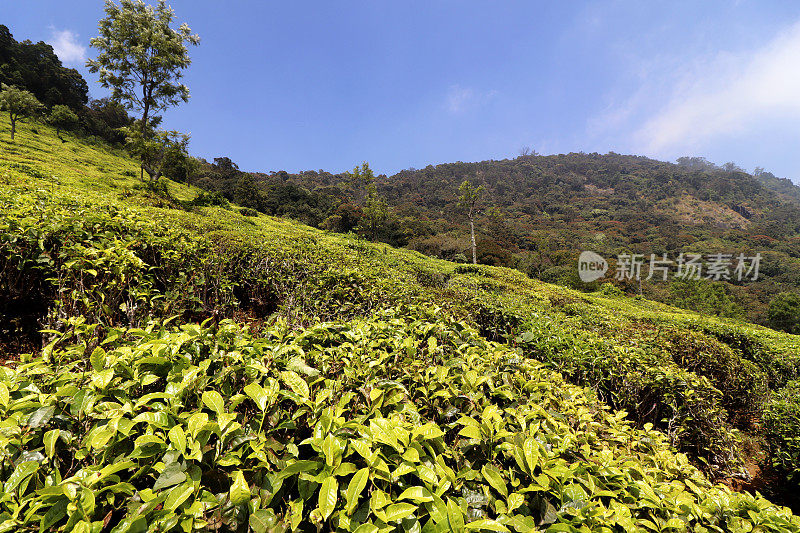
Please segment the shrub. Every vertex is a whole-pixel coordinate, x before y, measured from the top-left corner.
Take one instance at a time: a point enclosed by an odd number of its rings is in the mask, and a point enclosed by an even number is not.
[[[598,291],[601,294],[605,296],[616,297],[624,297],[624,292],[615,284],[608,282],[603,283]]]
[[[795,491],[800,490],[800,381],[793,381],[776,393],[766,405],[763,420],[763,425],[766,438],[771,448],[772,464],[796,487]]]
[[[705,470],[713,475],[727,474],[739,466],[736,450],[736,439],[727,421],[727,415],[722,404],[722,393],[706,378],[687,370],[649,350],[638,347],[616,345],[599,336],[564,327],[540,316],[538,321],[526,323],[516,341],[526,354],[550,365],[572,382],[592,387],[603,401],[615,409],[624,410],[638,425],[650,424],[666,433],[677,448],[697,461]]]
[[[769,304],[768,317],[769,325],[774,329],[785,331],[794,334],[800,334],[800,294],[792,293],[781,293],[773,298]]]

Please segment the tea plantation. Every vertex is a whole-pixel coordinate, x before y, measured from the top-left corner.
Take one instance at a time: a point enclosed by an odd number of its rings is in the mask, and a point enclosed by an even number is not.
[[[585,294],[531,280],[514,269],[459,265],[270,217],[243,215],[235,205],[204,206],[199,191],[168,181],[163,188],[146,188],[138,181],[136,164],[109,147],[69,137],[63,144],[49,128],[37,125],[37,133],[24,126],[13,143],[0,136],[0,427],[0,531],[156,532],[181,531],[566,531],[800,531],[800,519],[786,506],[800,490],[799,338],[745,323],[708,317],[605,291]],[[753,464],[767,474],[753,479]]]

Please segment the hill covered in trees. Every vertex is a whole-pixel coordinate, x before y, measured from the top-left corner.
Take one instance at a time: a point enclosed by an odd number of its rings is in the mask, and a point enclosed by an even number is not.
[[[681,158],[674,164],[636,156],[576,153],[544,156],[532,152],[513,159],[472,163],[451,163],[401,171],[393,176],[377,175],[362,165],[357,172],[332,173],[322,170],[301,172],[242,172],[231,158],[219,157],[210,162],[187,155],[185,145],[189,138],[176,132],[153,133],[150,146],[130,134],[141,129],[121,104],[108,99],[89,100],[86,83],[74,69],[64,68],[47,43],[16,42],[7,27],[0,26],[0,83],[27,92],[42,105],[29,113],[63,131],[70,131],[88,139],[123,146],[145,159],[150,170],[206,190],[207,194],[194,200],[201,205],[222,205],[229,201],[257,212],[289,218],[320,228],[341,233],[353,232],[373,240],[416,250],[433,257],[465,262],[472,257],[468,219],[458,206],[459,188],[465,180],[483,189],[475,219],[478,263],[511,267],[542,280],[590,292],[606,281],[625,292],[715,315],[740,318],[792,332],[800,332],[800,188],[759,168],[750,174],[730,163],[719,167],[699,158]],[[759,278],[742,280],[728,272],[729,279],[679,279],[647,279],[650,259],[668,257],[674,267],[681,255],[701,254],[706,259],[720,253],[751,258],[760,253]],[[605,278],[588,284],[578,280],[577,260],[583,250],[595,251],[607,259],[610,266]],[[619,271],[618,257],[640,254],[642,283]],[[161,116],[150,116],[147,128],[157,128]]]
[[[123,106],[106,98],[90,100],[88,84],[77,70],[64,67],[56,55],[51,45],[43,42],[34,43],[27,40],[20,42],[16,41],[8,27],[0,23],[0,85],[12,86],[30,92],[43,107],[47,114],[60,107],[65,108],[73,113],[74,120],[65,123],[66,128],[86,135],[100,137],[103,141],[122,145],[124,137],[117,129],[128,125],[132,122]]]
[[[761,169],[749,174],[731,163],[720,167],[699,158],[682,158],[675,164],[635,156],[574,153],[558,155],[527,155],[512,159],[471,163],[452,163],[402,171],[392,176],[376,176],[377,193],[387,205],[387,214],[381,221],[378,240],[449,260],[465,260],[470,257],[467,221],[457,206],[460,185],[465,179],[483,187],[482,212],[477,218],[478,254],[480,263],[514,267],[536,278],[581,289],[595,290],[599,283],[585,284],[578,280],[577,259],[582,250],[594,250],[611,261],[606,279],[630,294],[642,292],[646,297],[713,314],[738,317],[780,328],[786,324],[777,319],[770,322],[769,304],[781,293],[798,291],[800,280],[800,188]],[[359,230],[366,195],[349,173],[332,174],[324,171],[253,173],[242,173],[229,158],[221,158],[210,164],[194,160],[192,170],[181,175],[189,182],[259,211],[293,218],[321,228],[343,232]],[[665,282],[616,279],[616,258],[622,254],[642,254],[646,271],[651,255],[676,259],[681,253],[762,255],[758,280],[673,280]]]

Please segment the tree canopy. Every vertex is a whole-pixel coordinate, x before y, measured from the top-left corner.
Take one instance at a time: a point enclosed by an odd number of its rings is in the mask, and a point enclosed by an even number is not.
[[[112,91],[112,99],[122,102],[129,108],[141,113],[140,127],[144,133],[151,125],[151,115],[189,99],[189,88],[180,82],[184,71],[191,63],[186,44],[199,45],[199,36],[192,34],[188,25],[182,24],[177,30],[170,27],[176,13],[161,0],[154,7],[140,0],[124,0],[118,5],[111,0],[107,0],[105,6],[106,17],[99,21],[99,36],[91,39],[91,45],[99,50],[97,58],[87,61],[90,72],[99,73],[100,83]]]
[[[0,111],[4,111],[8,113],[11,124],[10,136],[13,141],[15,135],[17,122],[24,117],[31,116],[38,112],[42,107],[42,105],[31,92],[12,86],[2,84],[0,87]]]
[[[769,324],[775,329],[782,330],[794,334],[800,334],[800,294],[794,293],[780,293],[770,303],[768,312]]]
[[[90,72],[99,73],[101,85],[112,90],[112,99],[121,102],[128,108],[141,113],[136,132],[128,128],[128,145],[132,153],[141,158],[143,172],[147,171],[151,181],[157,181],[161,175],[164,163],[172,153],[185,151],[189,137],[174,131],[155,131],[160,118],[153,115],[189,99],[189,88],[180,82],[184,71],[191,63],[186,44],[199,45],[199,39],[184,22],[177,30],[170,27],[176,13],[162,0],[154,7],[140,0],[124,0],[118,5],[111,0],[107,0],[105,6],[106,17],[99,21],[99,36],[91,39],[91,45],[100,51],[97,57],[86,62]]]
[[[68,107],[63,105],[54,105],[48,118],[48,122],[54,127],[56,128],[57,135],[60,135],[61,130],[69,130],[74,128],[79,122],[78,116]]]

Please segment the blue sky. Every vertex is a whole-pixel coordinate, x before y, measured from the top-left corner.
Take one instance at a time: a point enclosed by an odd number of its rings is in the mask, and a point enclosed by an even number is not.
[[[190,102],[165,113],[165,126],[192,133],[191,153],[202,157],[229,156],[245,170],[346,170],[366,159],[379,174],[438,163],[515,157],[524,145],[546,154],[572,151],[634,153],[671,161],[682,155],[702,155],[719,164],[731,160],[749,170],[758,166],[800,182],[800,3],[747,0],[726,2],[636,1],[572,2],[496,1],[240,1],[172,0],[178,22],[186,22],[203,39],[184,78],[192,93]],[[77,67],[87,77],[93,97],[106,94],[82,63],[95,52],[87,46],[103,13],[102,1],[2,0],[2,20],[17,38],[51,42],[66,65]]]

